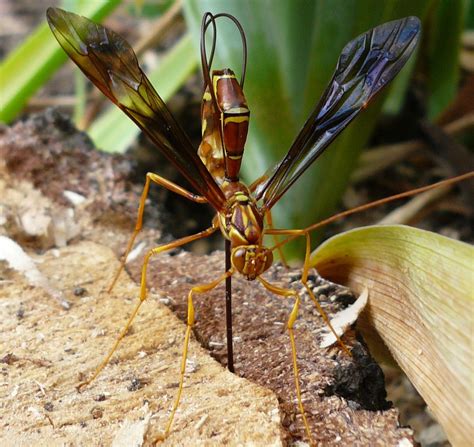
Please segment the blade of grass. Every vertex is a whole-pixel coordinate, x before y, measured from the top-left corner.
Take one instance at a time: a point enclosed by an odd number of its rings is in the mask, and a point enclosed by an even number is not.
[[[0,66],[0,81],[1,85],[0,106],[0,121],[7,123],[13,120],[22,109],[27,100],[44,84],[67,59],[67,57],[52,35],[47,24],[43,23],[31,34],[23,44],[14,50]],[[98,22],[105,18],[116,6],[120,5],[120,0],[108,0],[92,2],[79,3],[76,12]]]
[[[439,0],[437,9],[433,10],[428,24],[427,49],[428,80],[427,87],[429,94],[427,107],[428,117],[433,120],[440,115],[447,106],[454,98],[458,86],[460,75],[459,59],[461,44],[460,39],[467,10],[466,0]]]
[[[283,1],[245,0],[223,3],[218,0],[186,0],[184,4],[186,17],[198,43],[200,21],[204,11],[227,12],[235,16],[241,22],[247,37],[249,53],[245,86],[246,97],[251,111],[250,129],[242,170],[245,179],[251,181],[277,163],[287,151],[325,88],[335,67],[338,56],[344,45],[357,35],[381,23],[409,15],[424,17],[432,0],[403,1],[393,0],[378,2],[371,0],[356,0],[310,1],[303,0]],[[331,214],[345,189],[362,148],[366,145],[381,109],[383,97],[380,97],[343,132],[327,151],[292,187],[272,210],[278,228],[302,228]],[[240,41],[233,25],[221,20],[218,25],[217,49],[214,68],[231,67],[240,75],[241,51]],[[291,257],[300,257],[304,251],[304,241],[286,252]],[[412,66],[405,70],[405,79],[410,76]],[[399,85],[401,89],[406,87],[406,80]],[[397,93],[401,98],[403,92],[399,89]]]

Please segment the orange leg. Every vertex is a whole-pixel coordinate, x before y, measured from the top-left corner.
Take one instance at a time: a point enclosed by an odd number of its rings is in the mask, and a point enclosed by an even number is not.
[[[293,327],[298,315],[298,311],[300,300],[300,298],[296,291],[290,289],[286,289],[278,287],[269,283],[260,276],[257,278],[266,289],[275,294],[286,298],[289,297],[293,297],[295,301],[294,305],[289,317],[287,325],[292,351],[292,360],[298,406],[303,419],[306,433],[311,445],[315,445],[314,444],[307,420],[302,401],[299,380],[299,373],[297,363],[297,358],[296,345],[294,336]]]
[[[285,268],[290,268],[281,249],[281,245],[278,244],[278,239],[276,235],[274,235],[274,239],[279,256],[281,261]],[[255,192],[256,188],[263,182],[265,181],[265,176],[261,176],[252,183],[249,188],[251,192]],[[273,221],[271,212],[270,208],[265,211],[265,216],[267,220],[267,225],[269,229],[273,229]]]
[[[321,306],[310,287],[308,286],[307,281],[310,265],[311,245],[310,232],[307,230],[277,230],[269,229],[264,232],[268,234],[279,235],[289,235],[294,237],[288,238],[282,242],[283,244],[289,240],[293,239],[295,237],[299,237],[304,236],[306,239],[305,259],[301,281],[307,292],[317,309],[326,324],[337,340],[339,344],[346,354],[352,356],[350,351],[334,329],[327,314]],[[279,244],[277,246],[272,248],[273,251]]]
[[[154,248],[147,253],[144,260],[142,269],[140,291],[140,298],[126,324],[122,331],[120,333],[109,352],[96,369],[91,378],[79,384],[77,388],[79,390],[91,383],[108,363],[121,341],[128,331],[134,320],[142,304],[145,300],[147,296],[146,285],[146,274],[149,261],[152,256],[183,245],[192,241],[206,237],[216,231],[218,227],[214,225],[201,232],[182,238],[170,243],[164,244]]]
[[[278,239],[277,235],[273,235],[274,241],[276,245],[280,259],[285,268],[289,268],[289,266],[286,260],[280,245],[278,243]],[[267,210],[265,214],[265,215],[267,219],[267,224],[269,230],[273,229],[273,222],[272,215],[270,210]]]
[[[163,440],[168,436],[174,419],[175,413],[179,405],[183,387],[189,341],[195,317],[194,312],[194,307],[192,297],[194,293],[205,293],[215,288],[220,283],[232,275],[233,271],[232,268],[215,280],[209,283],[195,286],[191,289],[188,295],[187,326],[186,330],[180,369],[180,378],[178,391],[164,434],[156,439],[155,442]]]
[[[111,292],[117,280],[125,265],[128,256],[133,246],[136,237],[142,227],[145,204],[148,194],[151,181],[192,201],[199,203],[208,203],[206,198],[192,193],[170,181],[154,173],[146,173],[146,181],[139,204],[138,215],[134,231],[128,243],[124,254],[121,259],[121,264],[112,281],[108,289],[109,294]]]

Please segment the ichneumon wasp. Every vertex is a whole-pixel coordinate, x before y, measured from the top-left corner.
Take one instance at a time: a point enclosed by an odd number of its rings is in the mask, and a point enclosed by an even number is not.
[[[193,294],[207,292],[226,280],[227,309],[228,366],[232,371],[232,332],[230,306],[231,276],[237,272],[249,280],[257,280],[270,292],[295,301],[287,325],[290,338],[297,399],[309,440],[311,436],[301,399],[293,327],[297,317],[300,298],[296,290],[275,286],[261,276],[273,263],[273,252],[289,240],[299,237],[306,238],[306,253],[301,282],[320,313],[344,350],[350,352],[334,331],[327,317],[307,283],[310,251],[310,232],[327,221],[299,230],[280,230],[272,228],[271,209],[299,177],[323,152],[343,129],[364,109],[372,98],[397,75],[415,49],[420,33],[420,20],[415,17],[407,17],[380,25],[355,38],[344,47],[329,85],[283,159],[248,187],[239,180],[239,173],[248,130],[250,111],[243,91],[247,58],[245,33],[237,19],[228,13],[213,14],[208,12],[203,15],[201,30],[201,56],[204,84],[201,113],[202,121],[202,141],[197,150],[170,112],[143,72],[130,45],[116,33],[83,17],[55,8],[49,8],[47,14],[49,25],[56,38],[69,56],[98,88],[142,129],[162,153],[188,181],[195,192],[191,192],[153,173],[148,173],[140,202],[136,224],[118,271],[109,289],[113,288],[142,224],[144,208],[150,184],[154,183],[197,203],[209,203],[216,213],[210,227],[202,231],[156,247],[145,255],[142,270],[139,302],[109,353],[90,378],[78,387],[83,387],[93,380],[107,363],[130,326],[146,296],[146,277],[148,264],[152,256],[207,236],[220,230],[226,241],[226,271],[212,282],[192,287],[188,295],[187,327],[185,336],[177,395],[163,437],[169,433],[182,391],[189,340],[194,320]],[[240,33],[243,50],[242,74],[239,82],[231,69],[211,70],[216,43],[216,20],[221,18],[231,19]],[[265,235],[286,236],[285,240],[267,248],[262,240]],[[206,32],[213,27],[214,37],[209,58],[206,49]],[[403,194],[398,197],[412,195],[419,190]]]

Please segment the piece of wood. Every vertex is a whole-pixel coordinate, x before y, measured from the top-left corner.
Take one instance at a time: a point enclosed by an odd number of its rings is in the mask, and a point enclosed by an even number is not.
[[[90,242],[82,242],[58,251],[50,251],[40,258],[40,271],[71,297],[72,308],[69,312],[62,309],[41,288],[33,288],[16,272],[2,270],[1,317],[3,377],[0,394],[2,409],[0,445],[36,445],[49,442],[72,445],[110,445],[127,436],[121,427],[139,423],[144,418],[149,420],[143,430],[148,443],[164,429],[176,391],[184,326],[156,296],[150,296],[115,356],[99,377],[80,394],[75,389],[82,373],[89,375],[111,345],[131,310],[138,294],[138,287],[124,274],[110,297],[103,290],[119,263],[110,249]],[[192,341],[183,399],[169,438],[162,445],[176,446],[199,445],[233,445],[254,442],[260,445],[281,445],[278,403],[271,392],[229,373],[208,355],[196,342]],[[81,290],[80,296],[74,296],[74,290]]]
[[[38,256],[38,247],[14,218],[17,202],[3,199],[4,222],[0,224],[0,233],[14,238],[36,260],[43,275],[71,301],[72,307],[66,312],[43,289],[31,287],[20,274],[1,265],[0,306],[1,357],[4,377],[0,387],[1,412],[0,443],[34,445],[68,442],[72,445],[121,445],[154,437],[162,431],[176,391],[184,327],[160,301],[168,305],[183,319],[187,293],[192,285],[214,279],[225,263],[222,251],[203,257],[187,253],[159,255],[150,265],[148,281],[151,294],[116,355],[92,385],[79,394],[75,390],[81,372],[90,374],[109,348],[139,296],[137,286],[124,273],[111,296],[104,294],[133,225],[141,186],[129,183],[123,158],[99,154],[57,114],[49,112],[8,129],[0,139],[0,152],[6,164],[0,168],[0,191],[16,190],[19,180],[31,183],[29,189],[47,199],[47,209],[71,210],[79,233],[61,250],[53,248]],[[255,283],[236,277],[234,285],[236,353],[236,373],[272,390],[275,394],[225,371],[194,341],[189,348],[190,361],[182,399],[170,437],[163,445],[277,445],[303,438],[304,433],[296,403],[286,322],[292,303],[266,293]],[[344,341],[355,348],[355,359],[345,356],[339,348],[323,349],[319,347],[323,322],[305,294],[295,330],[303,400],[316,442],[326,445],[413,444],[413,431],[398,426],[398,410],[386,408],[383,374],[351,331]],[[209,294],[195,296],[197,339],[218,358],[225,358],[223,296],[222,286]],[[313,283],[325,309],[332,315],[352,294],[313,275]],[[266,279],[298,288],[300,271],[274,266]],[[146,227],[139,236],[146,250],[159,238],[159,232]],[[73,205],[61,191],[68,190],[84,195],[86,201]],[[141,265],[141,255],[127,266],[136,281]],[[147,208],[154,221],[159,218],[152,203]]]

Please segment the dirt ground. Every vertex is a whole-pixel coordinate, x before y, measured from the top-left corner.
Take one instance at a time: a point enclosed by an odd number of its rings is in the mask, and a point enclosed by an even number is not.
[[[138,293],[137,286],[128,278],[123,278],[111,296],[103,292],[103,287],[118,265],[112,250],[90,242],[84,241],[58,251],[51,251],[42,256],[40,270],[53,286],[73,296],[70,310],[61,309],[43,289],[31,287],[20,275],[13,272],[3,277],[2,298],[3,378],[1,445],[131,445],[130,438],[141,444],[140,435],[152,441],[163,429],[176,392],[184,327],[154,295],[147,300],[130,334],[125,339],[118,354],[97,380],[81,394],[74,389],[83,373],[89,375],[109,348],[130,312]],[[197,445],[228,445],[233,442],[245,444],[250,438],[259,445],[280,445],[280,419],[277,400],[271,392],[229,373],[193,341],[190,348],[191,352],[183,399],[172,433],[163,445]],[[79,286],[85,292],[77,292]]]
[[[148,445],[163,431],[177,390],[183,337],[186,295],[192,285],[212,280],[223,269],[223,252],[200,256],[178,251],[158,257],[151,266],[148,278],[150,294],[132,327],[109,364],[91,385],[79,394],[75,388],[80,381],[89,376],[110,347],[131,312],[138,295],[137,278],[144,250],[158,243],[159,231],[147,227],[141,235],[142,253],[127,267],[135,281],[124,273],[111,295],[104,292],[118,265],[117,259],[132,229],[140,187],[127,182],[128,166],[124,158],[97,154],[84,135],[76,132],[60,114],[49,112],[5,130],[0,138],[0,154],[3,161],[0,179],[2,249],[8,246],[15,256],[2,254],[8,260],[0,263],[2,385],[1,389],[1,445]],[[171,433],[163,445],[292,445],[306,438],[296,403],[289,342],[285,326],[292,303],[267,294],[254,284],[237,277],[234,282],[234,322],[236,375],[229,373],[192,337],[182,398]],[[343,340],[353,348],[354,358],[350,358],[337,347],[322,349],[319,345],[323,323],[304,294],[296,334],[303,400],[315,443],[324,445],[414,445],[413,431],[398,425],[398,413],[386,400],[383,373],[367,352],[357,333],[351,330]],[[224,340],[223,291],[221,287],[206,295],[196,297],[196,338],[219,359],[225,359]],[[326,282],[313,273],[313,287],[326,311],[331,315],[355,299],[348,290]],[[268,281],[297,288],[300,272],[275,265],[267,275]],[[34,263],[26,268],[12,265],[11,257],[22,257],[17,248]],[[32,278],[31,270],[37,270],[41,280]]]

